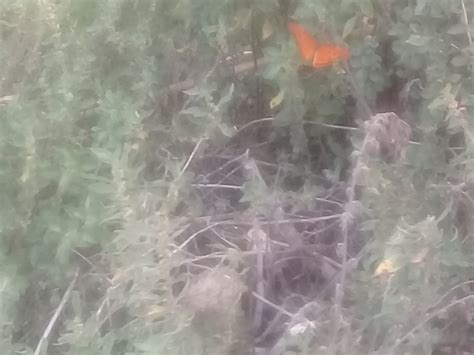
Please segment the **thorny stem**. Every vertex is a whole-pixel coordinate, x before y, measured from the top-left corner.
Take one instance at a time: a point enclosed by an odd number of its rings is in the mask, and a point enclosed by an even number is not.
[[[338,291],[336,288],[336,308],[337,312],[340,312],[344,295],[345,282],[347,277],[348,261],[347,249],[349,238],[349,231],[352,226],[354,219],[355,188],[358,182],[363,165],[363,159],[366,154],[366,148],[369,135],[367,134],[364,139],[361,149],[357,151],[358,155],[352,174],[349,187],[346,189],[347,201],[345,211],[341,216],[340,222],[343,242],[342,245],[342,266],[341,277]],[[335,335],[338,332],[341,326],[342,319],[342,315],[339,313]]]

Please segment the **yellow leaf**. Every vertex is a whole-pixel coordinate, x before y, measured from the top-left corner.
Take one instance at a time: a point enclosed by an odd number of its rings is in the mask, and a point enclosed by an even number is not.
[[[276,96],[272,98],[269,104],[270,109],[272,109],[280,105],[282,102],[284,98],[284,90],[282,89]]]
[[[378,266],[375,271],[374,276],[378,276],[386,274],[388,274],[396,272],[399,268],[399,267],[395,265],[393,261],[389,259],[384,259]]]

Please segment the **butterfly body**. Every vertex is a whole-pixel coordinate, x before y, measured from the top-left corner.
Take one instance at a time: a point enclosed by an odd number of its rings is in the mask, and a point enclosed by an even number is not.
[[[316,40],[302,25],[294,22],[288,22],[288,28],[294,37],[301,56],[305,63],[310,64],[316,69],[328,67],[338,61],[350,59],[350,53],[348,49],[334,44],[319,44]]]

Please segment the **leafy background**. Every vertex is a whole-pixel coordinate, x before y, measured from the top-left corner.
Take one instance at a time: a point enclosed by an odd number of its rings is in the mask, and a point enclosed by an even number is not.
[[[0,0],[0,265],[0,341],[4,354],[249,354],[255,352],[277,354],[443,354],[474,351],[472,276],[474,227],[472,118],[474,109],[473,67],[474,5],[468,0],[259,1],[71,0]],[[365,160],[363,178],[357,181],[359,219],[349,243],[343,239],[338,218],[347,210],[345,190],[353,177],[354,155],[358,150],[369,113],[393,111],[411,126],[412,136],[405,158],[390,163],[376,157]],[[295,45],[285,29],[288,15],[328,42],[345,40],[353,55],[347,66],[314,71],[302,68]],[[252,63],[257,56],[266,60],[257,70],[240,70],[242,63]],[[263,254],[257,241],[278,242]],[[266,303],[257,299],[263,279]],[[350,271],[348,259],[358,262]],[[241,54],[251,49],[255,56]]]

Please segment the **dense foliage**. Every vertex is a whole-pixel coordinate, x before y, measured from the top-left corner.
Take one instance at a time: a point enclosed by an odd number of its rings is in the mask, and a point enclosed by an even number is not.
[[[474,3],[464,0],[301,0],[297,1],[177,0],[30,0],[14,1],[0,0],[0,309],[0,347],[4,354],[248,354],[258,348],[276,354],[429,354],[446,351],[474,351],[473,303],[474,191],[474,143],[472,134],[474,106]],[[304,67],[285,24],[289,17],[303,24],[322,41],[346,42],[353,55],[348,63],[317,71]],[[411,134],[409,143],[381,125],[387,117],[400,117]],[[369,155],[368,143],[376,141],[376,150]],[[394,112],[396,116],[376,116],[384,112]]]

